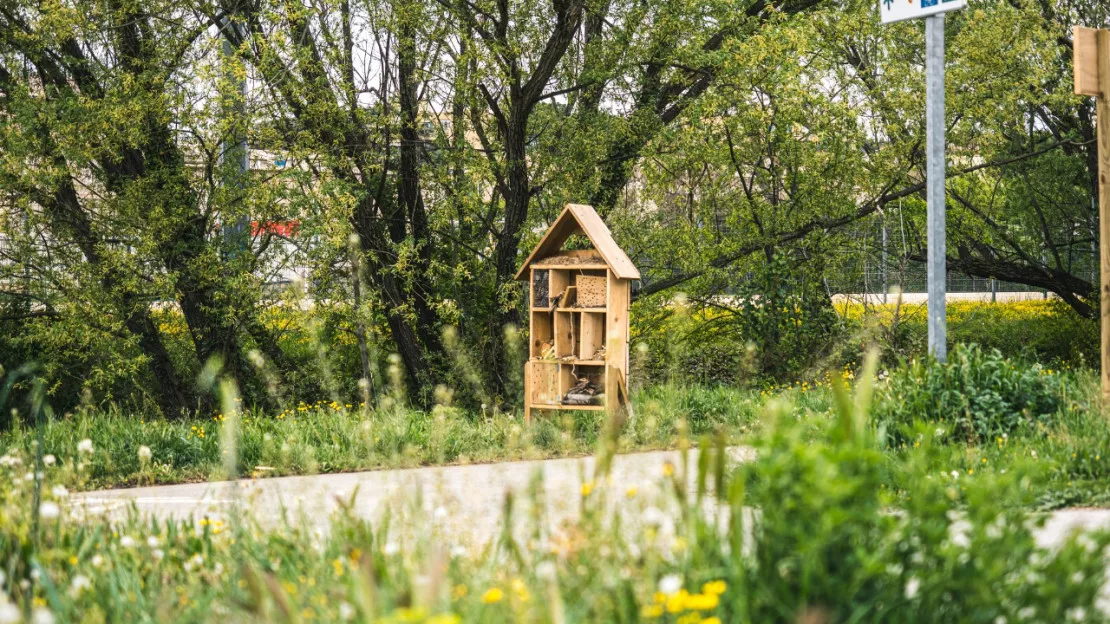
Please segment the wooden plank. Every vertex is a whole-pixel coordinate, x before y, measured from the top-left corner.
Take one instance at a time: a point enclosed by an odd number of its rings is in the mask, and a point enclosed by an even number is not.
[[[546,263],[541,261],[531,265],[531,268],[536,269],[556,269],[579,270],[593,270],[602,271],[606,269],[606,265],[600,264],[560,264]]]
[[[549,272],[549,301],[554,302],[556,297],[561,295],[565,296],[568,287],[570,283],[570,271],[550,269]]]
[[[1074,78],[1074,92],[1081,95],[1098,96],[1100,92],[1099,77],[1098,40],[1097,29],[1076,26],[1073,30],[1073,56]]]
[[[617,244],[613,238],[610,231],[591,205],[571,204],[567,207],[576,217],[584,232],[604,258],[612,271],[621,279],[640,279],[640,273],[625,253]]]
[[[1110,404],[1110,30],[1098,30],[1097,35],[1098,96],[1096,101],[1100,235],[1101,334],[1101,356],[1103,405],[1105,410]]]
[[[582,313],[580,324],[580,343],[578,351],[579,358],[583,360],[591,360],[595,354],[605,343],[605,315],[593,313]]]
[[[620,394],[621,404],[624,406],[628,413],[629,419],[633,419],[635,417],[633,407],[631,403],[630,396],[624,374],[619,369],[615,369],[615,373],[617,377],[617,384]]]
[[[526,360],[524,372],[524,419],[526,423],[531,423],[531,406],[533,402],[533,394],[531,380],[533,362]]]
[[[576,355],[575,351],[577,346],[575,338],[576,334],[574,323],[574,317],[573,313],[565,312],[555,312],[555,344],[555,356],[559,358],[567,356]]]
[[[607,316],[606,343],[607,361],[615,365],[627,374],[629,366],[628,349],[629,327],[630,291],[631,284],[630,280],[620,279],[610,276],[610,282],[608,286],[608,311]]]
[[[560,367],[557,362],[532,360],[530,363],[532,367],[530,378],[532,402],[532,407],[558,405],[559,399],[559,379]]]

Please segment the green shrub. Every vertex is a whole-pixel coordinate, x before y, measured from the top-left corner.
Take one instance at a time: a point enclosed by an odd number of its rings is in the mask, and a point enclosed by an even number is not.
[[[877,423],[886,426],[895,442],[904,441],[907,428],[915,422],[944,423],[955,438],[975,442],[1051,422],[1062,405],[1062,377],[1038,364],[1030,365],[1006,358],[997,350],[985,350],[977,345],[956,345],[944,364],[931,359],[918,360],[894,371],[883,389],[876,416]]]

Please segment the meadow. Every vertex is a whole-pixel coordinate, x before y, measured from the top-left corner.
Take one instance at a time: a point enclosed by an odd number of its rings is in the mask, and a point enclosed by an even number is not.
[[[1039,521],[1025,509],[1035,496],[1031,485],[1048,477],[1045,463],[1014,460],[1008,470],[970,469],[958,478],[938,478],[933,467],[951,458],[945,438],[926,425],[918,427],[919,442],[893,454],[871,419],[873,360],[851,392],[837,378],[819,392],[835,406],[824,419],[798,418],[791,400],[811,390],[790,390],[758,410],[763,427],[749,439],[758,451],[753,461],[735,465],[726,460],[724,434],[693,439],[679,432],[678,447],[702,446],[699,460],[664,469],[658,476],[659,494],[650,498],[606,477],[607,456],[621,446],[615,425],[598,440],[599,469],[584,477],[578,520],[553,527],[533,510],[521,535],[508,530],[487,545],[454,544],[435,517],[417,515],[412,523],[370,525],[340,510],[323,533],[295,517],[276,529],[264,529],[244,515],[194,523],[158,523],[134,517],[114,523],[68,516],[66,483],[80,483],[107,451],[89,440],[79,441],[73,454],[47,463],[12,450],[0,460],[0,556],[4,562],[0,622],[212,621],[312,622],[326,621],[458,623],[496,621],[733,622],[806,621],[1020,622],[1105,622],[1098,600],[1110,551],[1110,533],[1086,533],[1050,550],[1036,545],[1032,532]],[[518,510],[511,497],[501,513],[507,527]],[[890,488],[891,480],[913,485],[907,493]],[[605,504],[614,497],[626,501],[620,508]]]

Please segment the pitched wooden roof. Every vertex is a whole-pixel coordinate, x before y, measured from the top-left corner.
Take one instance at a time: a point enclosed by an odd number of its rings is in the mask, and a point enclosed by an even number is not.
[[[559,252],[566,241],[571,235],[580,232],[586,235],[615,276],[622,279],[640,279],[640,273],[625,253],[615,242],[609,230],[591,205],[568,204],[523,264],[516,275],[517,280],[527,279],[527,270],[531,264]]]

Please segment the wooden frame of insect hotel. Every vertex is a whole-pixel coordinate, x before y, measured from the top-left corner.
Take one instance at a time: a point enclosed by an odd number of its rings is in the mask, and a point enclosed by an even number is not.
[[[529,359],[525,366],[525,418],[530,421],[532,410],[606,410],[612,413],[627,403],[627,379],[629,368],[629,315],[632,282],[641,278],[638,270],[613,239],[609,230],[593,208],[587,205],[568,204],[521,267],[515,278],[529,282]],[[572,236],[583,236],[592,248],[569,250],[562,249]]]

